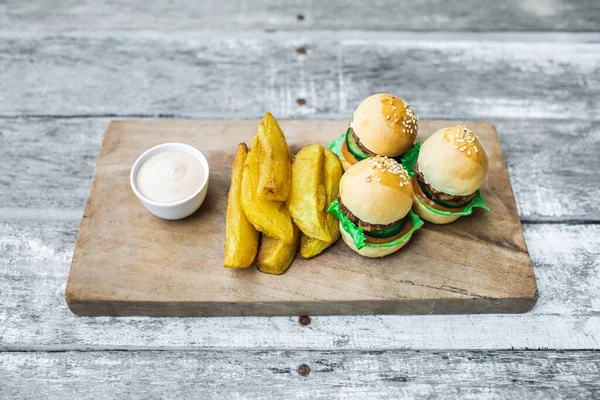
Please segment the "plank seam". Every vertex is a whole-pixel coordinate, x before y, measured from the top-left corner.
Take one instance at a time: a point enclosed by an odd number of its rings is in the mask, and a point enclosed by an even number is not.
[[[104,119],[108,118],[125,119],[167,119],[200,120],[259,120],[264,115],[260,114],[246,114],[222,112],[208,114],[202,113],[187,114],[165,113],[133,113],[123,114],[109,113],[55,114],[0,114],[0,119],[12,120],[19,119],[48,119],[52,120],[69,119]],[[524,120],[533,121],[542,120],[555,121],[584,121],[589,122],[600,121],[600,115],[597,117],[584,117],[570,116],[566,118],[556,113],[556,117],[550,116],[491,116],[487,117],[463,115],[450,117],[446,115],[432,115],[421,116],[421,119],[434,120],[446,120],[450,121],[463,120],[468,120],[476,122],[505,121]],[[346,120],[349,113],[334,113],[300,114],[289,113],[281,119],[298,120],[315,120],[319,121],[334,120]]]
[[[416,349],[396,349],[392,348],[371,350],[357,349],[304,349],[300,348],[296,349],[282,348],[263,349],[241,348],[170,348],[159,347],[155,348],[91,348],[57,349],[13,348],[4,349],[0,348],[0,353],[85,353],[108,352],[114,353],[127,352],[187,352],[220,353],[238,352],[255,353],[281,352],[340,353],[380,354],[385,352],[404,353],[427,353],[431,354],[455,352],[465,352],[485,354],[498,353],[528,352],[533,353],[537,352],[570,353],[581,352],[600,353],[600,349],[592,348],[560,349],[548,348],[544,347],[540,348],[526,348],[486,349],[428,349],[424,350]]]
[[[0,38],[9,39],[24,39],[71,38],[99,39],[114,38],[137,38],[141,39],[178,38],[187,40],[191,37],[202,39],[272,39],[287,40],[297,42],[309,42],[323,39],[345,41],[375,41],[458,42],[503,42],[536,43],[567,43],[600,44],[600,32],[596,31],[451,31],[413,31],[391,30],[387,31],[371,30],[263,30],[248,30],[238,31],[216,30],[196,30],[192,29],[182,30],[143,29],[139,30],[111,30],[24,31],[0,30]]]

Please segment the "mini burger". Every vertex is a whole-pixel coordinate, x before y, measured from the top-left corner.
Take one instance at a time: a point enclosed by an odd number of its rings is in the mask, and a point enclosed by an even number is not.
[[[408,243],[414,231],[420,228],[423,224],[420,218],[411,211],[413,191],[408,173],[397,161],[386,157],[376,156],[371,158],[357,162],[346,171],[340,181],[338,198],[329,206],[328,210],[339,219],[340,230],[342,238],[347,245],[362,256],[371,257],[382,257],[395,252]]]
[[[414,167],[412,178],[412,186],[414,190],[413,209],[422,219],[435,224],[446,224],[454,221],[462,216],[471,214],[474,207],[480,207],[489,210],[482,197],[479,188],[483,183],[488,170],[488,160],[485,152],[477,136],[469,129],[464,126],[454,126],[437,131],[422,144],[414,165],[410,166],[405,165],[409,171]]]
[[[364,159],[378,155],[394,158],[399,161],[401,156],[413,146],[418,130],[418,119],[415,115],[410,105],[403,100],[389,94],[375,94],[368,97],[361,102],[355,111],[349,127],[346,133],[336,140],[330,143],[330,149],[339,156],[344,170]]]

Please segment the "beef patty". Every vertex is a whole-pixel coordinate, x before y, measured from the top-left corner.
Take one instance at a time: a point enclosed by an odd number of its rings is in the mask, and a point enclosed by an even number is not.
[[[338,200],[341,209],[344,215],[351,221],[358,226],[360,226],[366,232],[371,232],[385,229],[390,227],[398,222],[398,221],[393,222],[389,224],[373,224],[365,222],[360,219],[350,212],[343,203],[340,197],[338,195]]]
[[[476,192],[466,195],[461,196],[455,195],[451,195],[437,190],[430,185],[426,183],[423,175],[418,168],[418,164],[415,164],[415,174],[417,179],[421,185],[427,187],[431,195],[431,200],[444,203],[447,205],[454,205],[458,207],[468,204],[475,196]]]

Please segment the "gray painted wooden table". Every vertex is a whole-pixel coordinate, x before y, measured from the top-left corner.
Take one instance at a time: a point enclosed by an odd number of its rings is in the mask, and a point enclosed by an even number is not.
[[[600,145],[600,5],[597,1],[531,0],[482,3],[474,0],[374,1],[365,2],[259,1],[156,2],[0,0],[0,359],[0,398],[104,398],[108,397],[291,398],[596,398],[600,396]],[[259,118],[267,108],[280,118],[311,119],[346,119],[363,96],[385,90],[408,99],[422,119],[488,119],[498,127],[539,287],[539,301],[531,313],[514,315],[312,317],[311,324],[301,325],[296,318],[81,318],[69,313],[63,297],[71,256],[104,129],[110,118]],[[301,364],[311,368],[308,377],[297,373]]]

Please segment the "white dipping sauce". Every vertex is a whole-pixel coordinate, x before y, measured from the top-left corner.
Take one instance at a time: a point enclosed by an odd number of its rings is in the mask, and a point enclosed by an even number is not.
[[[138,191],[145,197],[152,201],[160,203],[170,203],[180,201],[192,196],[195,192],[199,190],[205,178],[205,172],[199,160],[195,157],[187,153],[180,151],[169,151],[159,153],[151,157],[142,164],[137,172],[136,183]]]

